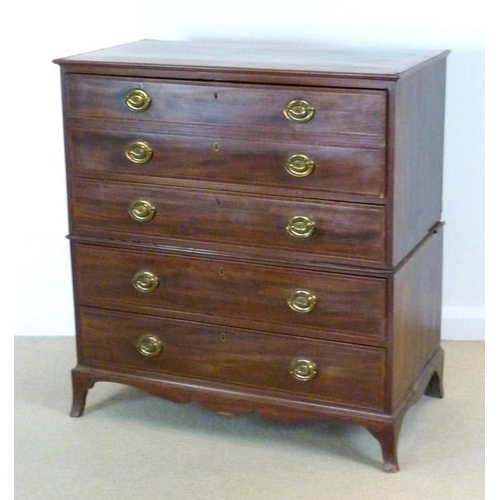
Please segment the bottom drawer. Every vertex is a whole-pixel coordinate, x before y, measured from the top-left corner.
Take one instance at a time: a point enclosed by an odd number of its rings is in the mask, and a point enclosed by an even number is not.
[[[349,345],[335,342],[311,340],[284,335],[269,334],[191,322],[79,307],[78,336],[80,363],[101,368],[149,372],[155,375],[172,375],[220,382],[290,393],[311,399],[324,400],[337,404],[378,409],[383,409],[384,365],[384,349]]]

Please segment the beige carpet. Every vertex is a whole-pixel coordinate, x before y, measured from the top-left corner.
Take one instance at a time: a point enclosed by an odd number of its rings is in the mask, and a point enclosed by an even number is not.
[[[379,445],[364,428],[337,422],[277,424],[257,417],[222,418],[194,405],[177,405],[127,387],[99,382],[89,393],[86,410],[80,419],[68,417],[71,400],[69,372],[75,362],[74,339],[67,337],[16,338],[15,382],[15,500],[158,500],[169,499],[192,500],[366,500],[461,500],[484,499],[484,342],[443,342],[446,355],[445,374],[445,400],[424,397],[409,411],[403,424],[399,447],[401,473],[388,475],[382,471]]]

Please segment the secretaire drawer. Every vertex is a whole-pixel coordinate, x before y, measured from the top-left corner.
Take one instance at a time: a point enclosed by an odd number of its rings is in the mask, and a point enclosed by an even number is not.
[[[195,124],[224,126],[259,127],[280,129],[285,133],[297,134],[297,139],[301,132],[349,135],[365,135],[369,139],[384,139],[386,132],[386,92],[377,90],[343,89],[318,90],[310,87],[292,89],[276,86],[240,85],[224,83],[183,83],[172,81],[67,75],[65,82],[65,110],[68,117],[100,117],[110,119],[165,122],[171,124]],[[267,137],[264,131],[255,131],[260,138]],[[172,126],[166,126],[165,130],[172,132]]]
[[[162,239],[174,242],[197,242],[197,246],[212,245],[222,250],[239,247],[238,251],[258,255],[273,253],[281,259],[320,260],[333,263],[340,259],[366,264],[384,262],[385,240],[385,207],[352,203],[300,201],[288,198],[275,198],[192,189],[161,187],[139,184],[96,181],[89,179],[73,178],[70,183],[71,195],[72,232],[76,234],[92,234],[111,238],[118,237],[140,242]]]
[[[385,337],[386,279],[357,277],[332,273],[307,271],[200,258],[158,254],[153,252],[124,250],[80,244],[73,244],[76,299],[82,305],[146,312],[169,316],[176,314],[181,317],[237,326],[242,325],[286,334],[291,333],[318,338],[334,339],[340,337],[364,339],[372,343],[382,342]]]
[[[365,195],[380,198],[385,198],[385,149],[337,147],[272,142],[272,137],[257,142],[231,139],[222,136],[182,136],[130,131],[102,130],[89,130],[69,128],[67,149],[70,171],[75,174],[85,176],[97,175],[112,176],[116,174],[157,178],[182,179],[204,183],[241,184],[255,189],[270,188],[294,188],[305,193],[323,191],[322,196],[331,198],[336,193]]]
[[[147,316],[79,308],[79,325],[83,333],[79,342],[81,363],[102,368],[123,369],[154,373],[158,376],[180,376],[273,390],[341,404],[380,409],[383,407],[384,349],[352,346],[336,342],[316,341],[209,325]]]

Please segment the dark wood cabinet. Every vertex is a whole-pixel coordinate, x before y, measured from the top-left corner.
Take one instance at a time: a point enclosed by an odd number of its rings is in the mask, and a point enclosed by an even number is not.
[[[348,52],[319,47],[248,44],[166,42],[146,40],[54,61],[61,66],[78,359],[73,372],[73,417],[82,415],[88,391],[98,380],[127,384],[177,402],[195,402],[222,414],[256,413],[279,420],[337,418],[365,426],[381,444],[385,470],[397,471],[397,440],[404,414],[423,394],[442,398],[443,351],[440,346],[442,253],[441,203],[446,51]]]

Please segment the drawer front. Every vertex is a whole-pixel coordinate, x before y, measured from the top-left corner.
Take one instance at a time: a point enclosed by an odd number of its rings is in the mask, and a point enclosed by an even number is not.
[[[81,363],[100,367],[151,372],[161,376],[179,376],[227,383],[289,393],[307,398],[377,409],[383,409],[384,349],[357,347],[335,342],[315,341],[208,325],[197,323],[155,318],[150,316],[107,312],[85,308],[79,308],[79,342]]]
[[[69,75],[65,79],[65,109],[68,117],[99,117],[111,119],[166,122],[166,123],[275,128],[290,133],[319,133],[347,135],[352,134],[384,139],[386,124],[386,91],[336,89],[321,91],[309,88],[263,87],[248,85],[175,83],[131,79]],[[133,90],[144,92],[150,102],[144,111],[131,111],[125,103],[126,97]],[[263,131],[255,131],[262,138],[267,137]],[[286,109],[292,118],[287,118]]]
[[[83,305],[144,312],[206,321],[320,338],[360,338],[376,343],[383,341],[385,330],[386,281],[382,279],[347,276],[329,273],[283,269],[277,267],[234,263],[209,259],[156,254],[152,252],[121,250],[74,243],[73,256],[77,302]]]
[[[208,243],[215,244],[223,250],[238,247],[238,251],[269,255],[273,253],[280,258],[299,258],[308,260],[314,256],[328,262],[334,262],[341,257],[345,260],[382,263],[384,259],[384,220],[385,214],[384,207],[349,203],[304,202],[283,198],[272,199],[264,197],[228,194],[212,191],[164,187],[126,183],[100,182],[88,179],[74,179],[71,184],[72,232],[90,232],[103,236],[124,235],[129,239],[141,242],[146,238],[162,238],[177,242],[197,242],[198,247]],[[141,217],[141,210],[153,218]]]
[[[260,141],[256,143],[249,141],[227,139],[222,136],[195,137],[129,132],[70,129],[68,145],[69,162],[73,173],[88,176],[94,174],[108,175],[119,174],[191,180],[203,182],[241,184],[255,188],[263,187],[292,188],[308,191],[369,195],[382,199],[385,195],[385,153],[383,149],[371,149],[311,146],[291,143],[287,144]],[[135,149],[146,156],[138,159],[129,154]],[[151,151],[151,156],[144,152],[148,145]]]

